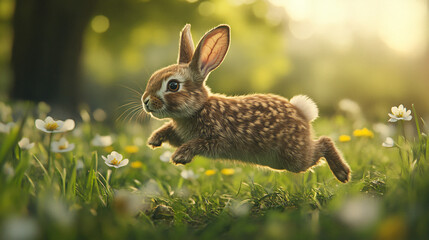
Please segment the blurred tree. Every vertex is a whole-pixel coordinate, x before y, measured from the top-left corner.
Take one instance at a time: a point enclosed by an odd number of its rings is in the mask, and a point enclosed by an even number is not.
[[[13,22],[14,34],[12,52],[12,66],[14,78],[10,94],[12,98],[36,101],[44,101],[72,112],[76,111],[80,96],[81,79],[79,75],[79,62],[84,32],[95,8],[97,0],[16,0],[16,4]]]

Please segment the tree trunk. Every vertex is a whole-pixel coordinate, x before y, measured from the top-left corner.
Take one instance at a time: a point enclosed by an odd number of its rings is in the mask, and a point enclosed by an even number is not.
[[[15,12],[13,21],[14,35],[12,53],[12,66],[14,78],[10,94],[11,98],[36,101],[46,101],[55,107],[59,107],[68,112],[76,112],[78,104],[81,100],[81,83],[80,68],[79,64],[84,32],[96,5],[96,0],[16,0]]]

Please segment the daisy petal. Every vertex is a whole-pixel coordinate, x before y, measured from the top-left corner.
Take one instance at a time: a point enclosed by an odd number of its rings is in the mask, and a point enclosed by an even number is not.
[[[118,166],[119,167],[126,166],[129,162],[129,160],[127,159],[123,159],[125,160],[122,160]]]
[[[67,121],[66,119],[62,128],[63,131],[69,131],[73,129],[74,129],[75,125],[75,124],[74,120],[70,119],[67,119]]]
[[[58,120],[59,121],[55,121],[58,125],[58,126],[55,131],[58,132],[62,132],[63,130],[62,129],[64,125],[64,121]]]
[[[123,158],[124,157],[120,154],[116,152],[112,152],[111,155],[119,161],[121,161]]]
[[[40,130],[44,130],[44,121],[40,119],[37,119],[35,122],[36,129],[37,128]]]
[[[75,144],[74,143],[70,143],[69,145],[69,149],[68,147],[69,151],[70,151],[74,150],[75,146]]]
[[[46,117],[44,122],[54,122],[53,118],[49,116]]]

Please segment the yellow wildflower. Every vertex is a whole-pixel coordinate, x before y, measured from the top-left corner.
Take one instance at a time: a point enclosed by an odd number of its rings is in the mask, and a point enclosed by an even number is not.
[[[136,145],[128,145],[130,146],[126,146],[124,150],[126,150],[124,151],[130,154],[137,153],[139,149],[138,148]]]
[[[111,152],[115,149],[111,146],[108,146],[104,148],[105,152]]]
[[[131,163],[131,167],[136,169],[141,168],[142,168],[143,164],[141,161],[134,161]]]
[[[216,172],[215,170],[211,169],[205,171],[205,175],[210,176],[214,175]]]
[[[370,130],[366,128],[362,128],[364,129],[358,129],[354,130],[353,135],[357,137],[367,137],[372,138],[374,137],[374,133]]]
[[[228,175],[226,176],[233,175],[235,172],[235,170],[231,168],[225,168],[221,170],[221,173],[224,175]]]
[[[340,135],[339,137],[339,141],[342,142],[349,142],[351,139],[352,138],[348,135]]]
[[[377,239],[406,239],[407,233],[407,224],[403,217],[397,216],[392,216],[383,221],[378,228],[376,236]]]

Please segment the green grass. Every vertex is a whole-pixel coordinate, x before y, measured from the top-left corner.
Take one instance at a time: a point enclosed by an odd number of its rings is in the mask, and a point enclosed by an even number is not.
[[[79,122],[72,132],[53,134],[54,141],[64,136],[77,147],[71,152],[51,154],[54,165],[53,171],[47,170],[49,135],[33,127],[35,118],[44,118],[47,113],[43,106],[34,109],[18,106],[13,107],[19,117],[10,133],[0,133],[0,239],[23,236],[32,239],[131,239],[135,238],[168,239],[330,239],[342,238],[359,239],[365,238],[386,239],[423,239],[429,237],[429,145],[426,128],[413,107],[414,119],[403,124],[414,127],[404,135],[398,123],[391,124],[399,130],[393,137],[398,146],[384,149],[380,144],[384,141],[377,132],[374,137],[353,137],[355,127],[371,129],[372,123],[362,121],[356,126],[355,120],[341,115],[317,120],[314,127],[317,135],[328,135],[337,140],[339,135],[351,135],[351,142],[336,142],[353,171],[352,181],[346,184],[337,182],[326,163],[305,173],[276,172],[257,167],[199,157],[186,166],[177,166],[160,161],[160,155],[169,149],[164,148],[152,150],[145,146],[146,139],[153,129],[149,124],[127,123],[112,127],[102,123],[89,120]],[[117,169],[108,168],[100,156],[109,154],[113,149],[131,160],[127,166]],[[95,147],[90,144],[96,133],[114,135],[114,142],[110,149]],[[22,137],[27,137],[37,145],[30,150],[21,150],[16,144]],[[192,179],[184,179],[180,173],[185,169],[191,169],[198,176]],[[139,149],[136,153],[126,152],[128,145],[136,145]],[[231,175],[222,174],[221,169],[232,168],[235,172]],[[207,176],[204,171],[215,170],[215,175]],[[3,121],[12,120],[10,116],[2,116]],[[23,112],[35,112],[26,116]],[[151,120],[151,126],[159,124]],[[136,160],[142,163],[132,165]]]

